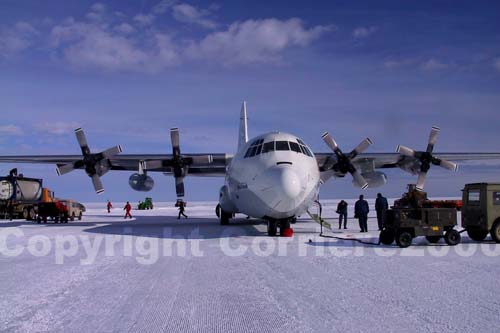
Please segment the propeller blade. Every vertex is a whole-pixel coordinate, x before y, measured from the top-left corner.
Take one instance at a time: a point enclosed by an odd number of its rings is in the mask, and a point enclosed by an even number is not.
[[[325,132],[322,136],[323,141],[335,152],[337,152],[339,149],[337,144],[333,138],[332,138],[328,132]]]
[[[416,185],[416,189],[422,191],[423,191],[424,186],[427,174],[427,172],[419,172],[417,181]]]
[[[87,141],[86,136],[82,128],[79,128],[75,130],[75,134],[78,142],[81,148],[83,156],[84,155],[90,154],[90,149],[89,149]]]
[[[120,145],[117,146],[113,147],[112,147],[102,152],[103,157],[107,159],[112,157],[116,155],[121,153],[122,151],[122,149]]]
[[[415,157],[415,155],[416,155],[414,150],[405,146],[399,145],[398,144],[396,151],[397,152],[403,155],[410,157]]]
[[[67,164],[66,164],[59,166],[56,167],[56,172],[58,176],[60,176],[68,173],[76,169],[74,163],[69,163]]]
[[[173,150],[173,155],[176,156],[180,154],[180,151],[179,132],[178,128],[173,128],[170,130],[171,142]]]
[[[175,181],[177,197],[183,197],[184,195],[184,177],[175,177]]]
[[[439,166],[452,171],[457,172],[458,170],[458,166],[456,163],[441,159],[438,164]]]
[[[369,146],[373,144],[373,143],[370,138],[366,138],[356,147],[351,151],[350,156],[351,159],[355,157],[359,154],[366,150]]]
[[[364,178],[359,172],[360,171],[355,170],[355,171],[351,173],[355,183],[362,189],[366,189],[369,185],[367,181]]]
[[[92,182],[95,190],[97,194],[100,194],[105,191],[104,190],[102,183],[99,176],[96,174],[95,174],[91,176]]]
[[[438,135],[440,130],[439,127],[435,126],[433,126],[430,133],[428,144],[426,151],[429,153],[432,153],[434,146],[437,140]]]

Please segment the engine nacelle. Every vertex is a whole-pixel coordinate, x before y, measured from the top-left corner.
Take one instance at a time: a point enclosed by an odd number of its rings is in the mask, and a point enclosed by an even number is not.
[[[150,177],[146,175],[137,173],[135,173],[131,175],[129,179],[129,183],[130,187],[136,191],[147,192],[153,189],[154,185],[154,180]]]
[[[222,209],[223,210],[228,213],[235,213],[238,211],[237,210],[231,199],[229,195],[227,186],[224,185],[220,190],[219,197],[219,203]]]
[[[387,175],[381,172],[375,171],[373,172],[367,173],[363,173],[362,175],[367,182],[369,186],[369,188],[372,188],[379,187],[386,184],[387,182]],[[356,182],[353,181],[353,185],[357,187],[359,187]]]

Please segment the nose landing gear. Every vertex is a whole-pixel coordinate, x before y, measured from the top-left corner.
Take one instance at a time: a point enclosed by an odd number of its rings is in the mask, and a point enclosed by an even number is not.
[[[268,236],[275,237],[277,234],[278,228],[279,226],[280,232],[280,236],[285,237],[292,237],[293,235],[293,230],[290,226],[290,223],[295,219],[291,218],[279,220],[273,219],[268,218],[270,219],[267,219],[267,228]]]

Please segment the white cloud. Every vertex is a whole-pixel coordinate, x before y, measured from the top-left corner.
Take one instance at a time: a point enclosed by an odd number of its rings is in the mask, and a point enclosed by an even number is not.
[[[134,32],[135,30],[135,28],[129,24],[127,23],[122,23],[114,27],[114,30],[118,32],[124,33],[125,34],[129,34]]]
[[[280,53],[287,48],[293,46],[306,46],[314,40],[318,38],[324,33],[333,29],[333,26],[318,26],[308,29],[304,28],[302,21],[300,19],[294,18],[284,21],[272,18],[273,19],[253,20],[249,20],[242,22],[238,22],[231,24],[227,30],[212,33],[208,35],[199,42],[193,42],[187,51],[189,57],[220,61],[227,65],[273,62],[280,60]]]
[[[6,57],[10,56],[26,49],[33,43],[33,38],[40,33],[30,24],[26,22],[19,21],[11,28],[0,28],[0,55]]]
[[[425,70],[432,71],[445,69],[449,67],[449,65],[439,61],[433,58],[430,59],[426,61],[421,64],[421,68]]]
[[[216,22],[208,18],[210,11],[202,9],[197,8],[188,4],[183,3],[172,6],[172,14],[175,19],[180,22],[194,24],[199,25],[205,28],[211,29],[215,29],[217,26]]]
[[[161,14],[165,13],[169,9],[175,4],[178,2],[175,0],[162,0],[161,2],[154,6],[152,12],[155,14]]]
[[[60,135],[69,133],[73,131],[77,128],[80,127],[78,123],[74,122],[64,122],[58,121],[60,122],[48,122],[42,123],[35,125],[35,129],[39,131],[55,135]]]
[[[369,27],[357,27],[357,28],[353,30],[352,34],[354,38],[364,38],[368,37],[377,31],[379,29],[375,26],[371,26]]]
[[[494,67],[499,71],[500,71],[500,58],[498,58],[494,63]]]
[[[104,12],[106,9],[105,5],[101,3],[96,3],[91,6],[91,10],[95,12]]]
[[[18,126],[14,125],[2,125],[4,126],[0,126],[0,135],[13,136],[19,136],[24,135],[24,132],[22,128]]]
[[[150,14],[144,15],[146,14],[139,14],[135,16],[134,16],[133,20],[137,22],[139,24],[143,26],[147,26],[152,24],[155,19],[155,16]]]
[[[135,35],[134,31],[130,30],[131,26],[122,24],[119,29],[129,31],[129,35],[116,34],[112,28],[94,23],[73,22],[73,23],[60,25],[53,28],[51,33],[52,45],[59,50],[65,61],[74,67],[79,69],[94,68],[109,71],[124,71],[155,72],[179,63],[179,57],[177,47],[168,34],[156,33],[145,37],[139,34]],[[143,47],[144,43],[150,47]]]

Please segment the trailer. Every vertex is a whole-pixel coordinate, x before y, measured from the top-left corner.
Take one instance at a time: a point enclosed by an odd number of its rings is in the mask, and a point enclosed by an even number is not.
[[[417,189],[415,184],[408,184],[408,191],[404,193],[401,199],[396,200],[393,207],[385,212],[384,217],[384,224],[379,238],[381,244],[390,245],[395,241],[398,246],[404,248],[410,246],[414,237],[424,236],[429,243],[437,243],[442,237],[448,245],[457,245],[461,240],[461,236],[459,232],[453,228],[457,225],[457,212],[458,206],[456,201],[433,201],[428,199],[426,192]]]
[[[13,169],[8,176],[0,177],[0,218],[22,218],[28,220],[34,220],[36,216],[38,203],[42,200],[43,194],[43,188],[42,179],[24,177],[21,173],[18,177],[16,169]]]
[[[431,243],[437,243],[442,237],[448,245],[457,245],[461,240],[460,233],[453,228],[457,225],[457,212],[456,208],[393,208],[386,211],[384,223],[384,227],[380,234],[380,241],[382,244],[389,245],[395,241],[398,246],[404,248],[410,246],[414,237],[424,236]]]

